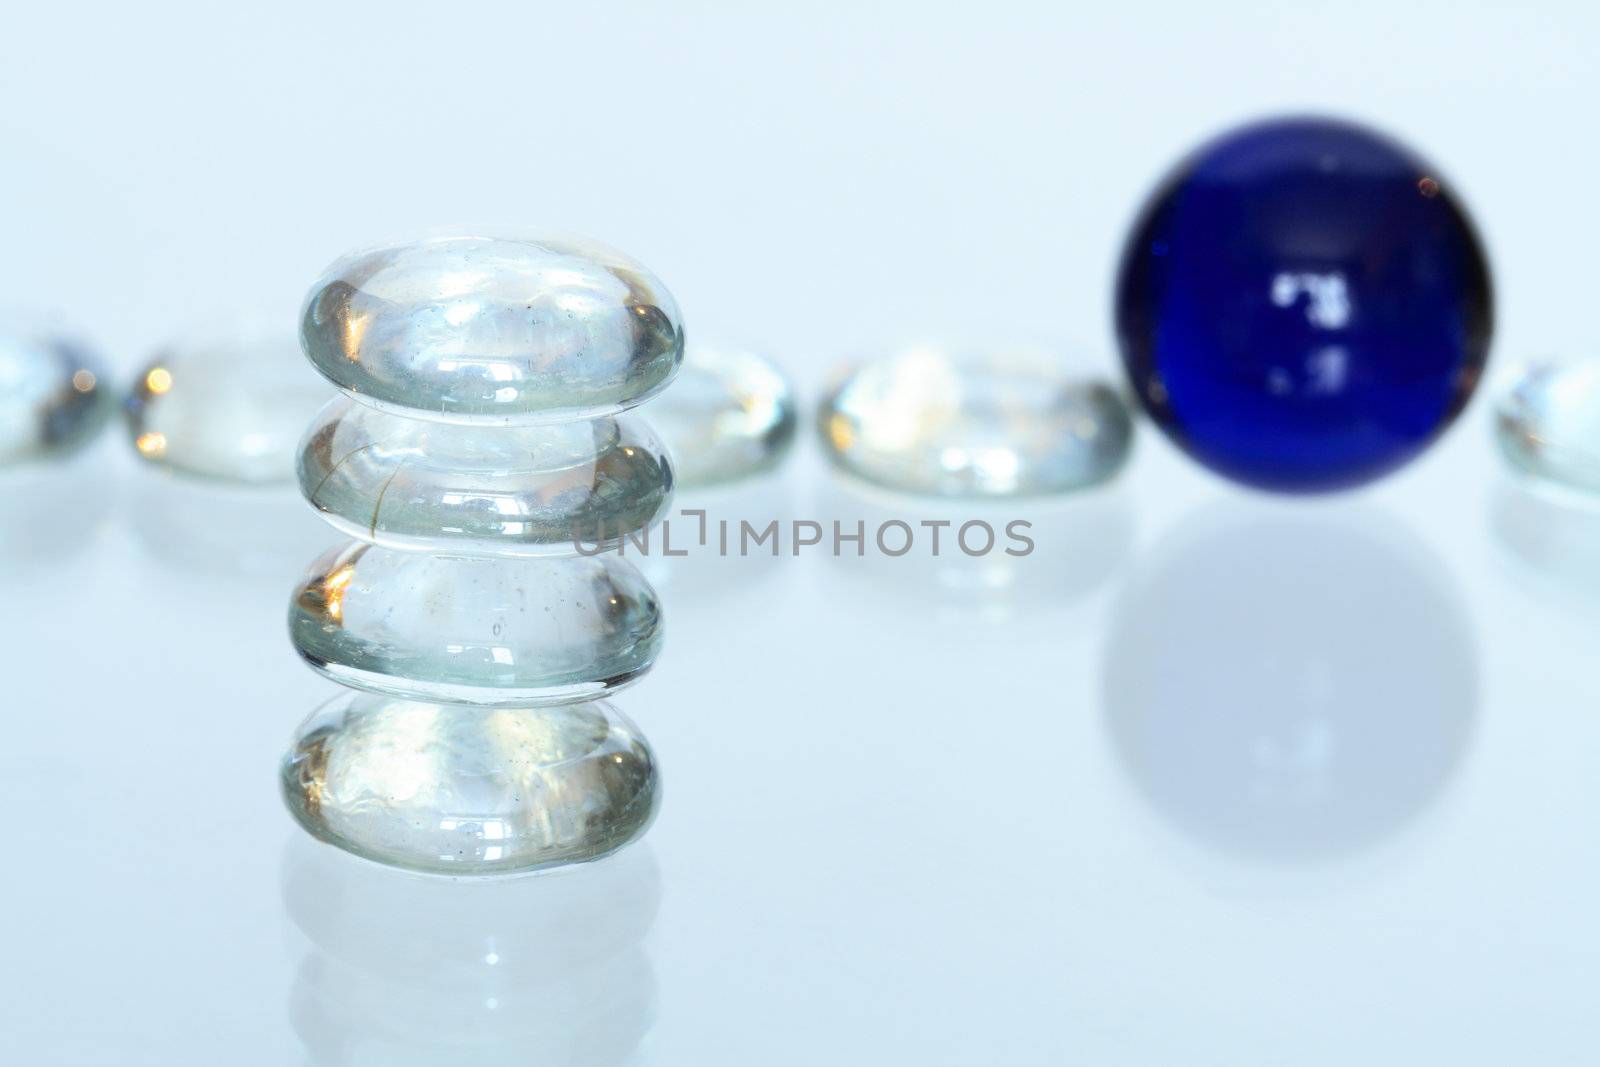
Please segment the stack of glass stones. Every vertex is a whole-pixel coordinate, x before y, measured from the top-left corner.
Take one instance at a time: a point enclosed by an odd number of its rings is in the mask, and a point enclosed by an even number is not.
[[[666,450],[645,422],[624,413],[667,387],[683,360],[683,329],[673,297],[646,269],[613,250],[575,239],[441,237],[353,254],[335,263],[310,293],[300,322],[303,348],[314,366],[345,393],[320,411],[301,445],[297,477],[307,500],[350,541],[318,558],[294,592],[289,615],[292,642],[310,666],[349,689],[303,723],[281,772],[290,811],[311,834],[370,860],[454,875],[519,871],[599,858],[641,835],[653,815],[659,787],[653,754],[639,731],[603,698],[644,675],[662,644],[662,617],[654,590],[633,565],[608,550],[650,528],[669,508],[673,476]]]

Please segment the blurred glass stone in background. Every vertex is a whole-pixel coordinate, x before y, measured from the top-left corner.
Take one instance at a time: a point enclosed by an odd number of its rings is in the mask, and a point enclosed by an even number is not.
[[[606,415],[640,404],[667,386],[682,360],[683,329],[676,304],[661,282],[631,258],[596,242],[566,236],[495,237],[465,234],[437,237],[355,253],[336,261],[315,285],[302,312],[301,335],[309,361],[342,390],[379,408],[449,421],[496,424],[562,421]]]
[[[960,497],[1040,496],[1072,491],[1106,482],[1120,470],[1130,453],[1133,429],[1127,404],[1109,384],[1069,377],[1049,355],[1019,348],[967,353],[920,345],[855,368],[825,397],[818,409],[817,428],[825,454],[838,469],[867,482],[905,493]]]
[[[774,365],[749,350],[691,345],[686,353],[682,370],[673,387],[650,404],[648,416],[668,443],[680,487],[695,488],[726,483],[764,473],[779,465],[793,444],[797,423],[796,403],[790,383]]]
[[[587,547],[614,544],[656,522],[670,506],[674,476],[664,446],[643,421],[628,417],[535,426],[480,427],[428,421],[389,414],[342,397],[325,406],[306,436],[297,467],[303,494],[331,525],[345,534],[391,547],[497,555],[572,555],[575,538]]]
[[[477,708],[408,701],[371,693],[345,692],[333,698],[303,723],[282,766],[281,782],[291,814],[314,836],[372,860],[417,870],[463,875],[522,870],[595,859],[627,844],[646,829],[654,812],[659,785],[653,755],[636,728],[609,703],[584,703],[555,708]]]
[[[99,359],[83,345],[46,328],[20,328],[0,333],[0,465],[69,453],[91,440],[105,424],[116,402]]]
[[[1496,439],[1505,457],[1518,472],[1544,483],[1588,493],[1600,493],[1600,359],[1541,364],[1526,368],[1508,391],[1498,399],[1496,410]]]
[[[275,484],[293,481],[295,451],[307,419],[333,394],[331,388],[306,366],[292,337],[267,335],[247,338],[217,338],[172,346],[158,353],[137,376],[125,406],[129,433],[137,454],[152,463],[186,475],[247,484]]]
[[[547,559],[427,556],[355,543],[333,549],[316,561],[291,600],[289,622],[293,646],[312,667],[340,684],[398,695],[463,704],[518,706],[558,704],[606,695],[640,678],[652,665],[662,644],[661,613],[653,588],[632,564],[614,556]]]

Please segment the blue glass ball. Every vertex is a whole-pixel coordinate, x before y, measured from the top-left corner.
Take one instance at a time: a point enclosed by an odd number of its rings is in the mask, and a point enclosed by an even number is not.
[[[1491,283],[1485,256],[1468,216],[1434,170],[1403,146],[1375,132],[1345,122],[1297,118],[1262,122],[1231,131],[1193,152],[1158,188],[1135,223],[1122,255],[1114,315],[1123,359],[1139,401],[1168,436],[1200,463],[1233,480],[1272,491],[1317,492],[1352,487],[1378,478],[1416,457],[1447,427],[1472,395],[1486,360],[1492,325]]]

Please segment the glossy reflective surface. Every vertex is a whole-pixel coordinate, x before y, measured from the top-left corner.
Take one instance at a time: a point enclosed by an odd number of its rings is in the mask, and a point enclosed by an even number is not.
[[[332,550],[315,562],[290,602],[289,625],[294,648],[316,669],[342,684],[398,695],[452,702],[509,706],[574,702],[616,690],[640,677],[653,664],[662,640],[661,613],[654,592],[632,564],[614,557],[555,559],[502,559],[429,556],[353,544]]]
[[[174,346],[157,354],[137,375],[126,405],[128,430],[137,454],[152,463],[185,474],[221,480],[255,484],[285,483],[293,479],[295,450],[306,422],[333,393],[326,383],[306,367],[292,336],[243,340],[224,339]]]
[[[1538,365],[1527,369],[1496,405],[1495,436],[1503,454],[1518,471],[1540,481],[1589,493],[1600,493],[1600,360],[1591,359],[1561,364]]]
[[[71,340],[41,332],[24,330],[0,335],[0,464],[69,453],[91,439],[104,426],[115,403],[99,360],[83,346]]]
[[[919,346],[857,368],[823,399],[818,408],[817,427],[825,453],[836,467],[868,482],[898,491],[949,496],[1001,497],[1056,494],[1099,484],[1114,476],[1128,457],[1132,438],[1132,419],[1118,394],[1106,384],[1070,379],[1047,354],[1023,350],[965,353]]]
[[[734,481],[770,470],[782,462],[794,440],[797,423],[796,404],[790,384],[774,365],[753,352],[737,349],[691,346],[687,351],[682,372],[670,389],[652,403],[647,413],[670,447],[680,485],[691,488]]]
[[[551,708],[475,708],[406,701],[369,693],[344,693],[332,699],[301,725],[280,776],[290,811],[306,830],[325,841],[374,861],[416,870],[455,874],[491,874],[590,860],[616,850],[642,833],[653,815],[658,787],[653,755],[637,729],[608,703],[590,703]]]
[[[653,275],[622,254],[586,240],[551,237],[504,238],[466,235],[434,238],[355,253],[335,263],[311,291],[302,314],[302,344],[314,367],[352,396],[379,407],[458,422],[530,422],[592,417],[632,407],[667,386],[682,359],[683,329],[674,299]]]
[[[530,427],[479,427],[429,422],[391,415],[341,397],[325,407],[308,433],[299,457],[298,472],[303,495],[343,534],[391,547],[498,555],[573,554],[575,540],[587,550],[615,543],[658,520],[670,506],[674,476],[664,446],[643,421],[627,417]]]
[[[1359,127],[1327,120],[1297,119],[1261,123],[1230,132],[1190,155],[1154,194],[1127,239],[1117,286],[1116,323],[1126,368],[1140,400],[1163,430],[1194,458],[1226,477],[1279,491],[1329,491],[1368,482],[1414,458],[1452,421],[1473,392],[1488,354],[1492,311],[1488,266],[1473,228],[1453,191],[1433,168],[1399,144]]]

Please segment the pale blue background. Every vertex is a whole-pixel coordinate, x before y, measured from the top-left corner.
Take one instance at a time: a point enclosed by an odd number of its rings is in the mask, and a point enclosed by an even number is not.
[[[672,632],[658,671],[620,702],[655,741],[668,776],[665,807],[645,846],[599,868],[485,887],[423,882],[353,863],[299,839],[274,794],[273,766],[294,724],[332,689],[294,661],[281,620],[289,583],[330,535],[287,494],[224,494],[172,484],[135,465],[115,436],[71,468],[0,479],[0,660],[8,680],[0,800],[7,813],[0,1058],[17,1063],[418,1063],[1319,1065],[1593,1063],[1600,879],[1596,636],[1600,631],[1600,516],[1521,492],[1500,474],[1483,396],[1426,460],[1372,491],[1313,504],[1264,502],[1211,480],[1147,431],[1120,486],[1052,517],[1031,560],[974,567],[786,560],[770,567],[690,567],[664,584]],[[912,337],[1059,341],[1085,369],[1109,372],[1108,273],[1127,217],[1169,159],[1221,125],[1269,110],[1330,109],[1383,124],[1435,158],[1475,211],[1494,256],[1501,299],[1491,389],[1521,358],[1600,351],[1595,315],[1597,15],[1593,4],[1357,3],[1330,5],[936,5],[492,5],[32,5],[0,26],[0,298],[58,308],[99,342],[125,376],[154,345],[227,315],[286,318],[321,266],[352,244],[451,221],[552,226],[592,233],[641,257],[677,292],[694,335],[763,344],[814,398],[836,361]],[[902,504],[859,501],[830,484],[807,441],[781,480],[709,505],[745,513],[917,515]],[[1404,613],[1372,609],[1390,587],[1415,591]],[[1267,563],[1300,545],[1292,581]]]

